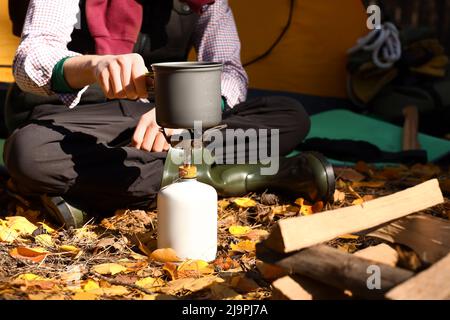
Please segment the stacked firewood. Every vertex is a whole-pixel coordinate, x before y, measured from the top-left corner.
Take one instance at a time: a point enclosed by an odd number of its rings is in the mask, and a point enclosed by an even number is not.
[[[412,214],[443,203],[444,199],[438,181],[434,179],[403,191],[354,206],[343,208],[309,216],[281,220],[273,229],[269,237],[257,246],[257,255],[259,259],[283,271],[280,275],[285,275],[273,282],[274,299],[310,300],[315,299],[409,299],[450,299],[450,222],[424,214]],[[323,243],[345,234],[353,234],[366,235],[382,239],[387,243],[405,245],[412,249],[428,267],[418,273],[395,266],[398,258],[396,251],[389,244],[382,244],[350,254],[323,244]]]

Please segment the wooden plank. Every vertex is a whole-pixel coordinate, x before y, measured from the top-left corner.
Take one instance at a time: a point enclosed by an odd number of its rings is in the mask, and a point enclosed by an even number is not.
[[[266,247],[261,242],[257,246],[257,254],[258,258],[269,263],[275,264],[286,269],[291,273],[299,274],[333,287],[343,290],[349,290],[356,296],[372,299],[379,299],[384,298],[384,294],[391,289],[413,276],[413,272],[406,270],[378,263],[323,245],[316,246],[302,250],[293,254],[281,254]],[[380,276],[380,289],[368,289],[368,279],[372,275],[371,270],[375,264],[379,268]]]
[[[371,247],[366,248],[362,250],[355,252],[354,255],[365,259],[395,267],[399,259],[399,256],[396,250],[386,244],[379,244],[379,245]]]
[[[341,300],[350,299],[342,291],[325,285],[324,284],[306,277],[295,275],[285,276],[273,282],[272,285],[273,290],[272,295],[272,300]]]
[[[364,203],[360,205],[337,209],[318,214],[308,216],[286,219],[280,221],[276,224],[268,238],[264,242],[265,246],[281,253],[288,253],[321,243],[335,238],[341,235],[369,229],[400,218],[415,212],[443,203],[444,199],[437,179],[434,179],[397,193],[370,201]]]
[[[450,299],[450,254],[441,260],[433,265],[429,268],[403,283],[389,291],[386,295],[387,299],[398,300],[446,300]]]
[[[432,264],[438,261],[450,253],[450,221],[424,214],[418,214],[409,216],[401,219],[379,229],[365,235],[376,237],[392,243],[397,243],[407,246],[416,252],[420,259],[425,263]]]

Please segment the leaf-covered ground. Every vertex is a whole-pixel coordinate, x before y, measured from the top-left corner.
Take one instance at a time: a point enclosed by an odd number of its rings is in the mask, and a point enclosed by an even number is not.
[[[283,271],[257,260],[255,256],[255,243],[266,236],[272,225],[281,219],[302,215],[318,214],[322,211],[352,205],[359,205],[365,202],[415,185],[432,178],[439,178],[442,190],[448,195],[450,191],[450,169],[432,165],[398,166],[378,170],[360,161],[354,168],[336,168],[337,186],[334,204],[315,203],[310,204],[300,198],[288,198],[268,193],[247,195],[243,198],[220,199],[219,204],[219,243],[217,259],[211,263],[200,261],[177,261],[176,253],[170,249],[156,250],[157,214],[153,212],[120,210],[113,217],[98,221],[92,221],[80,229],[62,230],[48,222],[45,213],[27,206],[27,200],[9,197],[1,188],[2,211],[0,222],[0,299],[64,299],[71,300],[118,299],[229,299],[261,300],[271,298],[271,281],[282,275]],[[373,238],[344,235],[327,243],[350,253],[381,242]],[[395,246],[400,255],[399,266],[413,270],[420,269],[421,264],[414,252],[403,247]],[[445,203],[424,212],[444,219],[450,219],[450,202],[447,198]]]

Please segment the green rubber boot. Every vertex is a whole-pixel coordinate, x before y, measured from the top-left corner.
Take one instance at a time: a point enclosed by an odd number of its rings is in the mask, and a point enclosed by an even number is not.
[[[198,180],[214,187],[220,195],[225,197],[242,196],[250,192],[262,191],[269,189],[285,191],[295,196],[302,197],[313,202],[320,201],[332,201],[335,189],[335,178],[332,166],[321,154],[313,152],[306,152],[291,158],[279,158],[279,171],[273,175],[261,175],[261,169],[268,166],[257,164],[213,165],[213,159],[206,149],[194,149],[192,160],[197,168]],[[171,148],[169,152],[165,165],[162,183],[162,187],[174,182],[178,177],[178,168],[184,157],[184,150]],[[196,161],[203,151],[203,160],[200,164]]]

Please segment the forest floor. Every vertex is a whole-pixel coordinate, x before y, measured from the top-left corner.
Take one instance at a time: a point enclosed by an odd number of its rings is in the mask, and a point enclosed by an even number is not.
[[[425,210],[424,213],[450,220],[450,169],[431,165],[400,166],[377,169],[360,161],[354,168],[336,168],[337,188],[334,204],[308,203],[301,198],[289,198],[270,193],[250,194],[242,198],[219,199],[219,242],[217,259],[210,263],[202,261],[189,261],[179,262],[172,249],[156,250],[156,235],[157,215],[155,211],[118,210],[114,216],[100,221],[91,221],[82,228],[66,230],[52,225],[41,211],[26,206],[26,202],[7,198],[3,188],[0,192],[7,201],[0,216],[0,299],[61,300],[130,299],[157,300],[162,299],[233,299],[256,300],[270,299],[272,295],[271,282],[282,274],[282,270],[259,261],[255,255],[255,244],[268,235],[269,230],[278,220],[302,215],[319,214],[323,211],[363,203],[418,184],[429,179],[438,178],[442,189],[447,198],[444,204]],[[350,253],[381,243],[378,239],[363,236],[343,235],[327,244]],[[413,251],[403,246],[394,245],[400,256],[399,267],[417,271],[421,268],[421,261]]]

